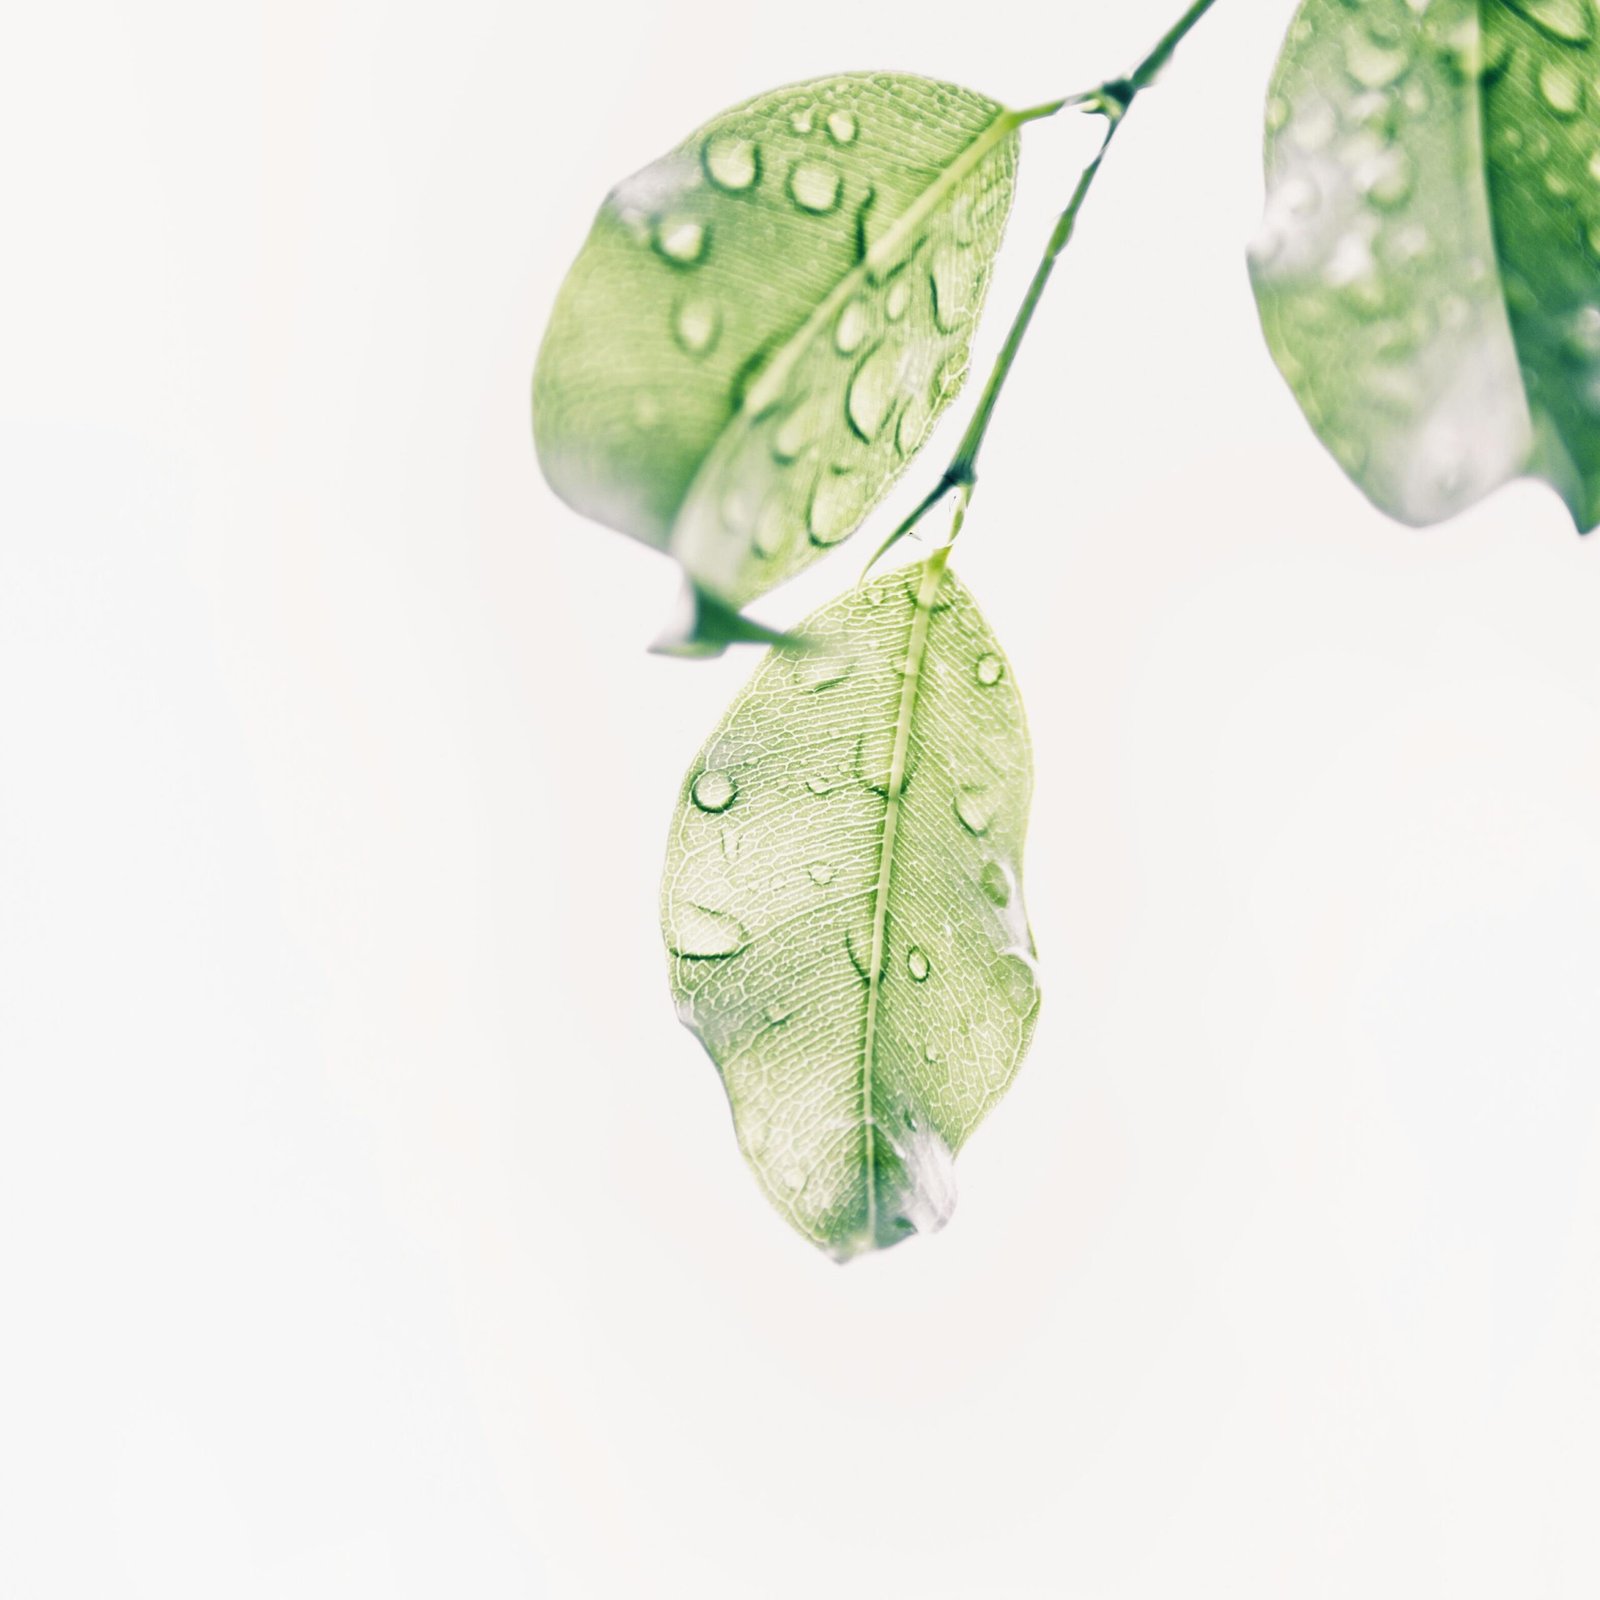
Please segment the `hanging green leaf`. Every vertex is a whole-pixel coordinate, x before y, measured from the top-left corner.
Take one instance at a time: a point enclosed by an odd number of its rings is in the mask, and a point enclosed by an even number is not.
[[[1031,757],[1020,698],[993,635],[940,552],[928,561],[861,586],[805,621],[808,654],[768,656],[690,769],[672,826],[663,891],[663,921],[679,1012],[721,1069],[740,1144],[769,1198],[801,1233],[840,1259],[942,1227],[954,1204],[952,1157],[1009,1085],[1030,1042],[1038,1005],[1033,945],[1021,892],[1022,849],[1031,790]]]
[[[1291,28],[1268,100],[1266,223],[1252,258],[1252,276],[1269,345],[1313,427],[1377,506],[1409,524],[1428,524],[1450,517],[1518,474],[1540,476],[1555,486],[1584,532],[1600,521],[1600,57],[1593,0],[1305,0]]]
[[[904,75],[847,75],[776,90],[725,113],[610,193],[559,295],[534,374],[534,432],[542,466],[553,487],[579,512],[674,554],[699,589],[738,606],[772,588],[853,532],[913,455],[964,379],[973,329],[1011,202],[1021,122],[1041,112],[1014,113],[968,91]]]

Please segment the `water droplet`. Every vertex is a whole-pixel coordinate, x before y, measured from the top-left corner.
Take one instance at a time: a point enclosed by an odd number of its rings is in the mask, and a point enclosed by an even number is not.
[[[1576,68],[1564,61],[1550,61],[1540,69],[1539,82],[1540,92],[1552,112],[1564,120],[1573,117],[1582,109],[1584,98],[1584,86]]]
[[[923,1055],[925,1062],[931,1065],[936,1064],[942,1059],[942,1052],[931,1042],[924,1046]]]
[[[1401,205],[1410,197],[1413,188],[1415,171],[1412,159],[1404,149],[1393,147],[1376,160],[1364,175],[1366,195],[1372,203],[1382,209],[1392,209]]]
[[[814,214],[823,214],[831,211],[838,205],[841,193],[841,180],[839,172],[830,166],[811,162],[799,162],[792,168],[789,180],[789,192],[795,203],[803,209]]]
[[[703,960],[723,959],[739,954],[749,943],[749,933],[735,917],[692,902],[673,901],[670,910],[668,939],[674,954],[684,959]]]
[[[864,926],[860,929],[847,929],[845,942],[847,954],[852,965],[862,979],[867,980],[871,979],[871,963],[873,938],[870,926]]]
[[[1398,81],[1409,69],[1411,59],[1408,50],[1380,42],[1362,30],[1353,30],[1346,41],[1346,68],[1351,78],[1362,87],[1371,90],[1386,88]]]
[[[853,674],[854,664],[848,656],[820,648],[794,657],[793,680],[798,691],[807,694],[817,694],[831,689],[846,681]]]
[[[864,513],[868,490],[866,477],[862,474],[838,471],[831,468],[820,473],[808,504],[807,529],[812,542],[820,546],[828,546],[838,543],[854,532]]]
[[[1289,103],[1281,96],[1273,95],[1267,100],[1265,112],[1265,121],[1267,132],[1274,133],[1280,131],[1286,124],[1289,118]]]
[[[721,315],[716,303],[702,297],[694,297],[683,300],[678,308],[674,323],[675,338],[686,353],[696,357],[705,355],[715,346],[721,330]]]
[[[798,459],[816,435],[818,421],[814,407],[801,402],[794,405],[782,418],[773,434],[771,450],[775,460],[781,464],[789,464]]]
[[[1005,664],[999,656],[994,654],[986,654],[979,659],[976,665],[975,674],[979,684],[986,687],[991,687],[1000,683],[1005,675]]]
[[[1005,1000],[1017,1016],[1027,1018],[1038,1008],[1039,992],[1037,978],[1032,961],[1020,953],[1011,953],[1002,958],[994,974]]]
[[[834,342],[836,350],[843,355],[850,355],[861,345],[868,328],[868,313],[860,298],[849,300],[841,311],[835,325]]]
[[[738,794],[737,785],[731,775],[721,770],[709,769],[696,776],[691,791],[693,802],[699,810],[712,814],[719,814],[728,810],[734,803]]]
[[[1595,222],[1590,225],[1587,232],[1587,241],[1591,251],[1596,257],[1600,259],[1600,222]]]
[[[657,220],[651,241],[658,253],[676,265],[685,266],[694,264],[703,258],[707,243],[707,229],[698,221],[680,216],[673,216]]]
[[[861,782],[875,793],[888,798],[893,777],[896,731],[893,726],[887,726],[859,736],[856,754],[856,773]],[[901,791],[905,787],[902,776]]]
[[[814,115],[812,109],[808,107],[791,113],[790,120],[791,126],[796,133],[804,135],[808,134],[812,131],[814,124]]]
[[[1593,35],[1592,0],[1508,0],[1509,4],[1547,35],[1563,43],[1578,45],[1587,43]]]
[[[987,833],[993,822],[998,808],[998,802],[989,790],[963,786],[956,791],[954,808],[957,819],[968,832],[979,837]]]
[[[903,276],[897,278],[891,286],[886,297],[885,308],[887,319],[891,322],[898,322],[903,316],[908,306],[910,297],[910,289]]]
[[[1011,898],[1011,875],[999,862],[989,861],[982,869],[979,881],[982,892],[991,903],[1000,908],[1007,907]]]
[[[819,797],[831,794],[841,786],[841,778],[832,774],[814,774],[805,779],[805,786],[810,793]]]
[[[946,246],[936,251],[929,265],[929,277],[935,322],[940,331],[947,333],[955,332],[965,323],[971,313],[971,277],[964,264],[965,259]]]
[[[703,162],[707,175],[715,186],[729,192],[740,192],[750,188],[760,179],[760,149],[754,141],[737,135],[719,134],[708,140],[703,151]]]
[[[836,869],[831,863],[823,862],[816,862],[809,867],[808,873],[813,882],[821,886],[825,886],[833,882],[836,875]]]
[[[1590,174],[1596,181],[1600,183],[1600,147],[1589,157],[1588,170]]]
[[[1289,129],[1290,137],[1298,147],[1309,152],[1321,151],[1332,141],[1338,129],[1338,117],[1333,107],[1327,100],[1317,99],[1298,108]]]
[[[846,415],[851,428],[864,443],[873,443],[888,416],[893,396],[894,355],[886,346],[880,345],[863,358],[851,376],[846,396]]]
[[[908,970],[913,981],[920,983],[926,981],[930,974],[931,965],[927,957],[920,948],[913,947],[908,956]]]
[[[765,502],[757,516],[752,533],[752,547],[758,556],[766,560],[776,559],[788,544],[792,529],[784,497],[776,493]]]
[[[737,829],[724,826],[721,837],[723,854],[725,859],[731,862],[737,861],[743,853],[743,836]]]
[[[1591,305],[1583,308],[1571,318],[1567,332],[1567,344],[1572,353],[1587,361],[1600,361],[1600,305]]]
[[[853,113],[845,109],[837,109],[829,113],[826,122],[829,137],[836,143],[842,145],[852,142],[856,137],[858,129],[857,120]]]

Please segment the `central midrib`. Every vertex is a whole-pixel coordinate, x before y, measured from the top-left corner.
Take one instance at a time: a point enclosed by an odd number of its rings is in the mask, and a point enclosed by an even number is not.
[[[920,688],[921,670],[927,646],[935,598],[947,564],[948,545],[928,557],[916,597],[916,606],[907,648],[888,779],[886,805],[875,893],[873,929],[867,977],[868,995],[863,1044],[861,1105],[864,1133],[864,1161],[867,1199],[866,1234],[869,1243],[877,1242],[876,1125],[873,1104],[876,1039],[885,955],[889,891],[904,788],[910,735]]]

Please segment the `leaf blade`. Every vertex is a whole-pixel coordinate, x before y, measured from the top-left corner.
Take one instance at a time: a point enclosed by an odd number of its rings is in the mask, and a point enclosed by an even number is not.
[[[741,1146],[767,1196],[801,1233],[840,1259],[942,1226],[955,1200],[950,1161],[1014,1076],[1030,1039],[1039,1001],[1020,873],[1032,768],[1021,704],[999,649],[975,605],[939,559],[862,586],[802,624],[815,649],[807,657],[770,657],[732,707],[684,780],[663,881],[663,925],[680,1012],[721,1069]]]
[[[968,347],[1011,200],[1021,116],[965,90],[904,76],[858,74],[814,81],[759,97],[718,116],[609,196],[553,310],[534,376],[535,439],[547,479],[578,511],[673,553],[698,584],[737,606],[769,590],[852,533],[909,461],[965,376]]]
[[[1332,0],[1305,0],[1279,60],[1268,102],[1267,217],[1252,256],[1252,279],[1269,348],[1315,430],[1357,484],[1384,512],[1415,526],[1454,516],[1515,476],[1539,476],[1555,487],[1583,531],[1600,522],[1600,261],[1587,230],[1600,216],[1600,117],[1595,84],[1600,64],[1590,0],[1447,0],[1420,12],[1399,0],[1353,10]]]

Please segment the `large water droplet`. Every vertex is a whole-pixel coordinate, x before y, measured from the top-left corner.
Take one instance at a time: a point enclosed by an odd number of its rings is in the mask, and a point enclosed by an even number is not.
[[[829,137],[836,143],[842,145],[852,142],[856,137],[858,129],[857,119],[851,111],[840,108],[829,113],[826,122]]]
[[[1398,81],[1410,67],[1410,56],[1407,50],[1378,41],[1362,30],[1352,30],[1346,41],[1346,68],[1351,78],[1362,87],[1371,90],[1386,88]]]
[[[994,976],[1007,1003],[1016,1015],[1023,1018],[1030,1016],[1039,1005],[1039,991],[1037,978],[1032,961],[1020,953],[1012,953],[1002,957],[994,972]]]
[[[982,892],[991,903],[1000,908],[1008,907],[1011,897],[1011,874],[998,862],[990,861],[982,868],[979,881]]]
[[[1571,63],[1564,61],[1550,61],[1542,67],[1539,74],[1539,86],[1542,97],[1553,113],[1564,120],[1574,117],[1582,108],[1584,99],[1584,85],[1579,73]]]
[[[760,150],[754,141],[737,135],[721,134],[708,139],[703,152],[703,163],[708,177],[718,187],[731,193],[750,189],[760,177]]]
[[[909,304],[910,296],[910,288],[902,274],[890,285],[885,302],[885,311],[887,319],[891,322],[898,322],[903,316]]]
[[[993,822],[998,808],[998,802],[989,789],[962,786],[956,791],[954,806],[955,813],[962,826],[971,834],[980,837],[987,833]]]
[[[864,513],[868,489],[865,475],[828,468],[820,472],[808,504],[807,529],[812,542],[820,546],[827,546],[840,542],[854,531]]]
[[[909,953],[907,962],[909,974],[914,981],[920,983],[926,981],[930,974],[931,966],[929,959],[920,948],[913,947]]]
[[[716,343],[721,331],[721,315],[716,303],[703,297],[690,297],[680,303],[674,321],[674,335],[684,351],[692,356],[699,357],[709,353]]]
[[[1587,43],[1593,35],[1594,27],[1592,0],[1508,0],[1509,5],[1549,36],[1560,42],[1577,45]]]
[[[652,243],[657,252],[676,266],[694,265],[704,257],[708,239],[707,229],[701,223],[693,219],[680,216],[668,216],[657,221],[652,236]]]
[[[796,204],[810,213],[821,214],[831,211],[838,205],[842,187],[840,173],[833,167],[813,162],[799,162],[791,170],[789,181],[789,193]]]
[[[798,459],[816,436],[818,419],[815,408],[802,401],[793,406],[779,421],[771,441],[771,451],[776,461],[786,465]]]
[[[948,247],[940,247],[929,262],[929,277],[935,323],[943,333],[956,332],[967,320],[971,313],[972,275],[965,263],[967,258]]]
[[[997,655],[991,653],[980,657],[976,665],[975,674],[979,684],[986,687],[991,687],[1000,683],[1005,675],[1005,666],[1003,660]]]
[[[863,359],[852,374],[846,396],[846,414],[851,428],[864,443],[872,443],[882,428],[891,407],[895,374],[893,353],[886,346],[880,345]]]
[[[788,544],[793,526],[789,516],[785,499],[781,494],[774,494],[763,505],[757,516],[752,533],[752,546],[758,556],[766,560],[776,559]]]
[[[836,350],[842,355],[849,355],[855,352],[862,342],[868,329],[869,321],[867,310],[859,298],[854,298],[847,303],[841,311],[835,325],[834,342]]]
[[[723,959],[739,954],[749,943],[749,933],[735,917],[692,902],[673,901],[670,908],[668,938],[674,954],[684,959],[703,960]]]
[[[708,769],[697,776],[692,785],[691,793],[694,804],[701,811],[712,814],[719,814],[728,810],[734,803],[738,794],[737,784],[729,773],[715,769]]]

